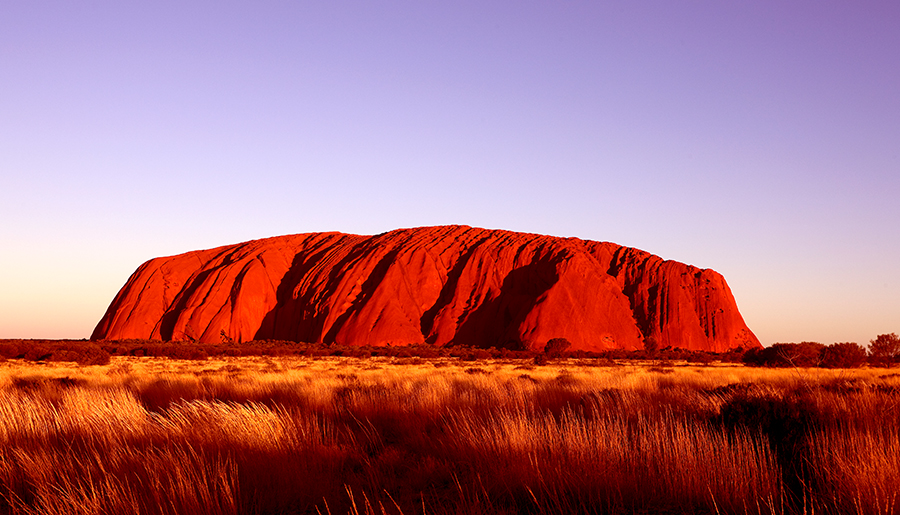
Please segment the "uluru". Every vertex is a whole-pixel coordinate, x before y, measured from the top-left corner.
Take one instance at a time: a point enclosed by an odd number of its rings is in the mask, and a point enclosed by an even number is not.
[[[541,349],[552,337],[569,339],[574,350],[640,349],[648,338],[654,338],[659,346],[720,352],[736,348],[760,347],[759,341],[745,323],[725,279],[715,271],[664,259],[643,251],[610,243],[462,226],[441,226],[397,230],[373,236],[329,232],[280,236],[152,259],[139,267],[120,290],[91,335],[91,340],[142,339],[219,343],[224,338],[238,342],[269,339],[357,346],[412,345],[463,345],[486,348]]]

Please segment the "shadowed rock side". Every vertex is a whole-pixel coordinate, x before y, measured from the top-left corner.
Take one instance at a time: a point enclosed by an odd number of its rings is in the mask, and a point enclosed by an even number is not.
[[[482,347],[541,349],[550,338],[561,337],[571,341],[575,350],[640,349],[646,337],[654,337],[661,346],[717,351],[761,346],[744,322],[724,278],[713,270],[704,270],[610,243],[455,226],[398,230],[375,236],[317,233],[277,237],[156,259],[141,265],[120,291],[92,334],[92,339],[153,339],[218,343],[222,333],[235,340],[272,339],[352,345],[461,344]]]

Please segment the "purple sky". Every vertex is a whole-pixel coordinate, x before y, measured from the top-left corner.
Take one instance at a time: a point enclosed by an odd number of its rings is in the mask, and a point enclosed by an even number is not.
[[[0,2],[0,338],[84,338],[138,264],[155,257],[275,235],[332,230],[364,234],[424,225],[457,224],[611,241],[724,274],[746,321],[765,344],[781,341],[860,342],[900,328],[900,2],[757,1],[561,2],[256,2],[122,1],[48,2]]]

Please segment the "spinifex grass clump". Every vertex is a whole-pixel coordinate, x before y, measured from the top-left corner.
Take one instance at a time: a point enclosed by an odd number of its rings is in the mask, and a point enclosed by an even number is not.
[[[588,367],[571,361],[538,368],[527,362],[464,363],[455,360],[327,359],[249,358],[200,363],[114,357],[112,364],[83,369],[7,362],[0,371],[0,513],[42,514],[157,513],[175,514],[364,513],[889,513],[900,508],[895,490],[900,478],[898,379],[883,372],[756,370],[733,367]]]

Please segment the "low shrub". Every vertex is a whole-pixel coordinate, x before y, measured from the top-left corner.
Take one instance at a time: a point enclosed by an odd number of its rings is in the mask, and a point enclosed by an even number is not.
[[[867,358],[867,354],[865,349],[857,343],[849,342],[837,343],[825,347],[822,352],[821,366],[828,368],[858,368],[866,362]]]
[[[800,343],[776,343],[769,347],[761,349],[751,349],[744,354],[743,362],[752,366],[781,367],[815,367],[820,365],[822,352],[825,347],[823,344],[815,342],[802,342]]]

